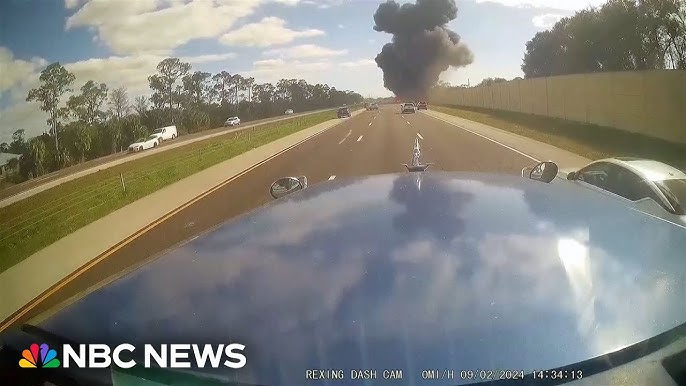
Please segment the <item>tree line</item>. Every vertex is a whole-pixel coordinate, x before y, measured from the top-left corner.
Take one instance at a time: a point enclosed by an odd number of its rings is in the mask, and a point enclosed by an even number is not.
[[[577,12],[574,16],[561,19],[549,30],[538,32],[526,45],[526,51],[521,68],[527,78],[580,73],[661,69],[686,69],[686,3],[682,0],[611,0],[598,8],[590,8]]]
[[[110,90],[106,84],[88,80],[75,94],[73,86],[77,78],[58,62],[48,65],[39,75],[40,86],[29,91],[25,101],[38,103],[47,114],[47,127],[42,135],[27,140],[24,129],[14,131],[11,143],[0,143],[0,151],[22,155],[19,159],[11,161],[8,180],[16,183],[88,160],[123,151],[135,140],[146,136],[157,127],[176,125],[180,134],[196,132],[210,128],[221,126],[226,118],[236,115],[245,121],[280,115],[287,109],[305,111],[359,103],[363,100],[362,95],[349,91],[338,90],[325,84],[309,84],[303,79],[282,79],[275,84],[255,82],[254,78],[222,71],[215,74],[192,70],[191,65],[176,58],[166,58],[158,64],[156,73],[148,77],[151,96],[138,96],[131,100],[125,86]]]

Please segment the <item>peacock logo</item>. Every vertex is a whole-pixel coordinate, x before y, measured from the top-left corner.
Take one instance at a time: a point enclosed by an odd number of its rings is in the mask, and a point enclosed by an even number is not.
[[[60,366],[60,362],[54,349],[50,349],[48,345],[44,343],[40,344],[34,343],[31,344],[29,349],[23,350],[22,357],[19,361],[19,366],[22,368],[56,368]]]

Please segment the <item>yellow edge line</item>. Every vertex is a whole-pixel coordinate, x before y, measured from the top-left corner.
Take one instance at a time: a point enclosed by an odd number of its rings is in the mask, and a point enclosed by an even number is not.
[[[319,135],[343,122],[343,120],[331,126],[316,133],[315,133],[253,165],[239,173],[225,180],[164,215],[163,216],[125,238],[120,242],[104,252],[64,278],[59,281],[54,285],[25,305],[7,319],[0,324],[0,333],[14,323],[28,312],[34,307],[64,287],[79,276],[151,229],[183,210],[228,184],[267,162],[309,140]]]

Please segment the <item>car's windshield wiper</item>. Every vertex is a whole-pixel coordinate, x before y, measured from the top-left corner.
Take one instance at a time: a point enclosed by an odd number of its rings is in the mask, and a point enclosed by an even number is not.
[[[49,344],[49,346],[54,346],[58,347],[64,344],[75,345],[79,345],[74,341],[70,340],[67,338],[53,333],[36,326],[29,324],[23,324],[20,328],[21,331],[36,338],[40,338],[40,340],[45,342]]]

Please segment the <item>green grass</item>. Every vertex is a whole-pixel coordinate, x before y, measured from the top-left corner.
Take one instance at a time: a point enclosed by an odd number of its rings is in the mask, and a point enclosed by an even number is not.
[[[336,117],[335,110],[306,116],[297,117],[284,121],[263,124],[250,129],[197,142],[115,166],[62,184],[0,209],[0,273],[32,254],[80,228],[108,214],[149,194],[195,173],[254,148]],[[126,193],[122,190],[120,175],[122,173],[126,186]]]
[[[433,110],[485,124],[507,131],[550,144],[563,149],[590,159],[597,159],[618,156],[633,156],[658,160],[682,169],[686,168],[686,145],[607,127],[574,122],[565,120],[520,113],[459,106],[434,106]]]

